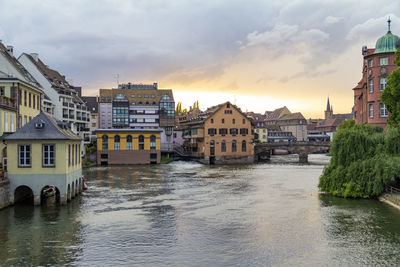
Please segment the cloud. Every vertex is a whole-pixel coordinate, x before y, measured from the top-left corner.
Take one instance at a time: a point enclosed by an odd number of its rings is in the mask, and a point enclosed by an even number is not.
[[[362,23],[358,24],[350,29],[345,39],[353,41],[354,40],[371,39],[371,38],[375,40],[379,37],[385,34],[387,30],[387,23],[384,23],[388,20],[389,16],[392,22],[392,29],[394,24],[394,26],[397,30],[398,34],[400,34],[400,18],[395,15],[391,14],[387,14],[377,18],[371,18]]]
[[[326,25],[330,25],[335,24],[344,19],[342,18],[344,17],[337,17],[331,16],[327,16],[324,21],[325,26]]]

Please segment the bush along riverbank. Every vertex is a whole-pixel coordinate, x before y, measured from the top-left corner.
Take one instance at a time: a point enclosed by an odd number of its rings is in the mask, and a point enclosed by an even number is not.
[[[357,198],[375,198],[383,193],[388,183],[396,181],[400,175],[400,128],[388,127],[385,135],[382,128],[368,125],[355,125],[353,121],[347,121],[339,126],[331,145],[331,162],[324,170],[319,183],[319,187],[321,191],[331,193],[335,196]]]

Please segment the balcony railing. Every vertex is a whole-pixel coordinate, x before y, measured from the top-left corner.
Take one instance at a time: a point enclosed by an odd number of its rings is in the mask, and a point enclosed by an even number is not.
[[[9,98],[5,96],[0,96],[0,105],[1,105],[11,108],[17,108],[16,101]]]

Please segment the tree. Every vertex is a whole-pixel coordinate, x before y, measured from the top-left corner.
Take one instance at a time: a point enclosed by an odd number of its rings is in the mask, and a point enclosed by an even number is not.
[[[384,90],[381,95],[381,99],[384,104],[389,112],[389,116],[388,123],[390,125],[400,127],[400,68],[398,68],[389,75],[386,88]],[[394,63],[398,66],[400,66],[400,47],[396,52],[396,57]]]

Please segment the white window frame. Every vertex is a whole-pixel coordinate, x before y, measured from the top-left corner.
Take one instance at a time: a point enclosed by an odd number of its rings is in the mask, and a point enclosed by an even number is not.
[[[373,93],[374,92],[373,79],[370,79],[368,85],[368,89],[369,93]]]
[[[369,118],[374,118],[374,108],[373,103],[370,103],[369,106]]]
[[[388,117],[388,115],[389,115],[385,104],[381,103],[380,104],[380,117]]]
[[[381,77],[380,80],[380,91],[382,91],[386,88],[387,84],[387,77]]]
[[[31,167],[31,145],[27,144],[21,144],[23,145],[18,145],[18,167]],[[29,151],[27,151],[26,147],[29,147]],[[21,151],[21,148],[24,147],[23,151]],[[22,152],[22,156],[21,158],[21,154]],[[28,164],[28,160],[29,158],[29,162]],[[22,164],[21,162],[22,159]]]
[[[384,66],[388,65],[388,57],[381,57],[379,60],[380,66]]]
[[[43,144],[42,151],[42,163],[43,167],[55,167],[55,159],[56,161],[55,154],[55,144]],[[52,146],[53,150],[51,151],[50,149]],[[51,156],[51,152],[53,152],[53,156]],[[52,163],[51,164],[51,159],[54,162]]]
[[[9,132],[9,123],[8,125],[9,119],[8,112],[4,112],[4,132]]]

